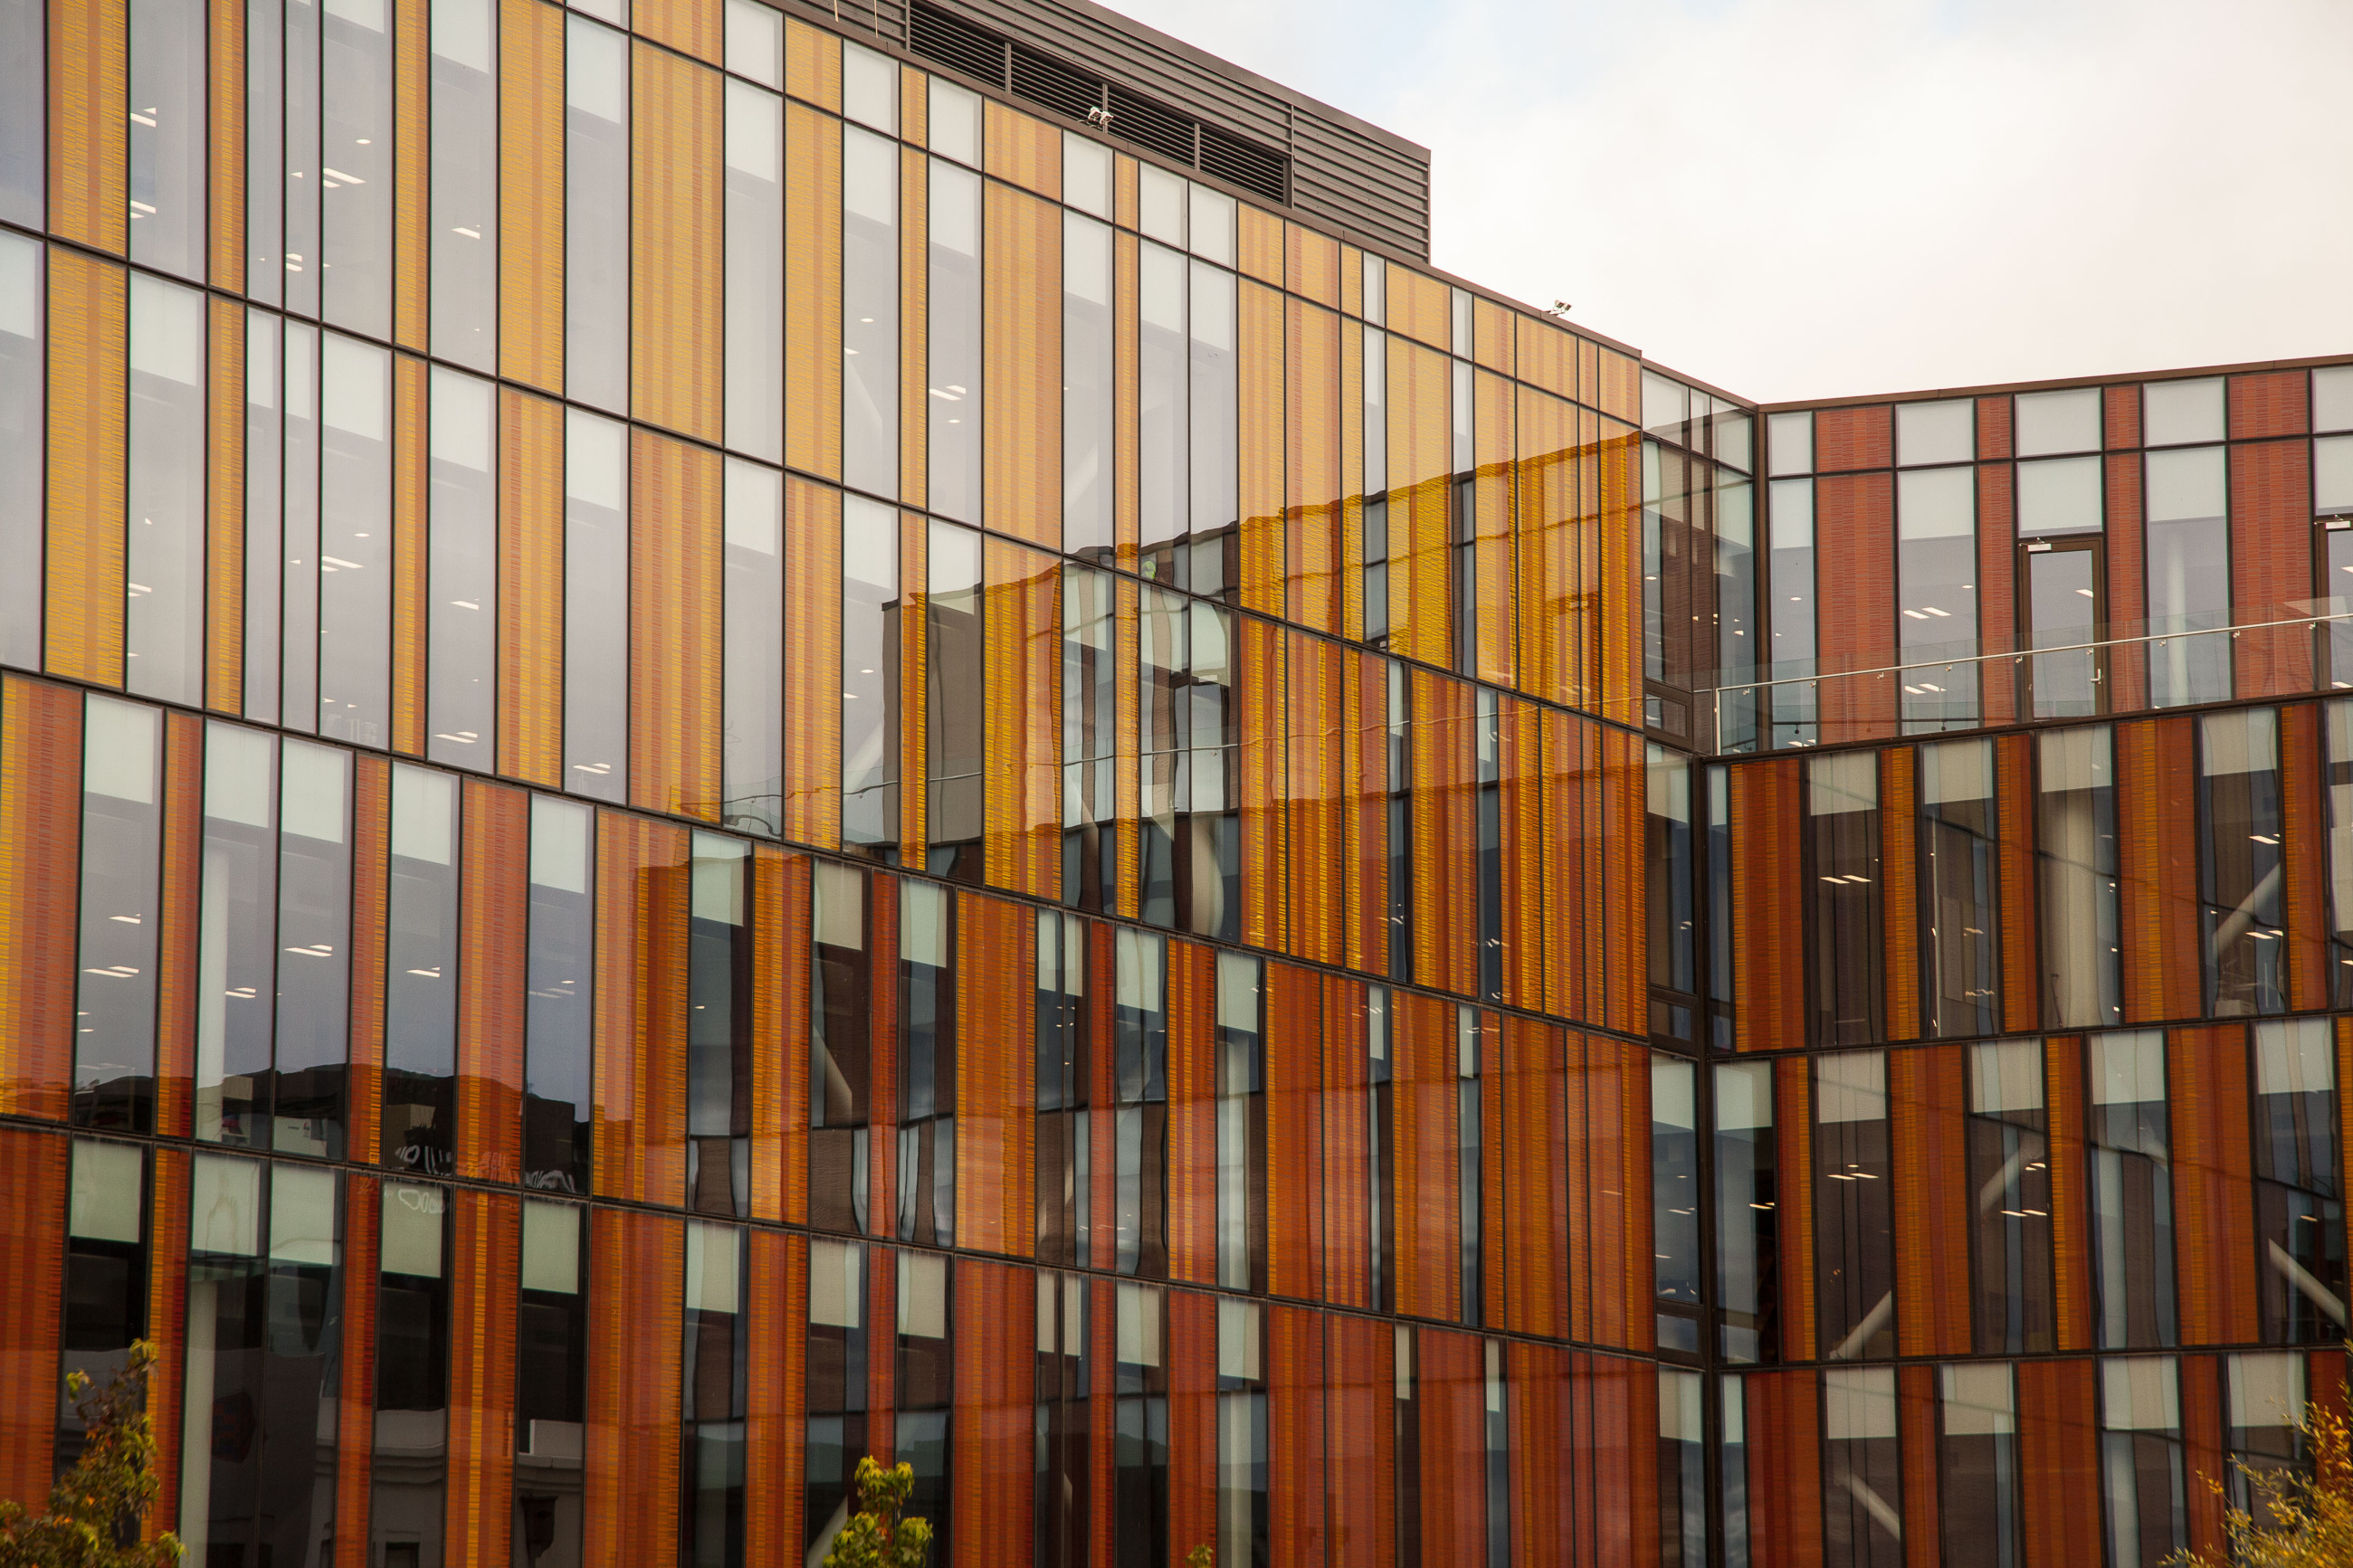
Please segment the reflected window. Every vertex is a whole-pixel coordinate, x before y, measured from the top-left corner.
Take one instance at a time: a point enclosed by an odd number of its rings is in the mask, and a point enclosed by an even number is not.
[[[784,816],[784,574],[782,478],[776,471],[731,458],[724,470],[724,666],[723,688],[725,719],[722,737],[723,822],[733,827],[776,836],[781,834]],[[845,644],[851,633],[845,619]]]
[[[1918,855],[1924,1035],[1948,1038],[1987,1036],[1998,1029],[1997,819],[1992,742],[1965,741],[1922,746],[1918,753]]]
[[[1114,1266],[1119,1274],[1165,1278],[1166,1273],[1167,1037],[1166,939],[1155,934],[1122,929],[1114,934],[1115,989],[1113,1003],[1116,1184]]]
[[[629,199],[631,190],[629,43],[625,35],[575,16],[567,18],[565,52],[565,367],[568,396],[623,415],[629,407],[630,253]]]
[[[1714,1067],[1716,1285],[1721,1331],[1720,1354],[1728,1362],[1769,1363],[1779,1360],[1778,1188],[1772,1066],[1763,1062],[1740,1062]]]
[[[523,1205],[516,1321],[515,1540],[534,1568],[579,1568],[583,1552],[583,1467],[588,1339],[584,1237],[586,1210],[572,1205],[527,1198]]]
[[[896,143],[854,125],[842,132],[842,472],[845,484],[881,497],[897,497],[899,482],[900,348],[899,336],[899,149]],[[879,58],[848,45],[845,52]]]
[[[79,1138],[72,1141],[63,1276],[58,1320],[61,1378],[79,1372],[101,1390],[128,1362],[130,1347],[148,1333],[147,1160],[137,1145]],[[83,1453],[86,1427],[70,1400],[60,1400],[55,1463],[61,1471],[78,1461]]]
[[[1662,1352],[1699,1356],[1702,1316],[1700,1175],[1696,1105],[1696,1067],[1687,1061],[1655,1054],[1651,1058],[1651,1099],[1654,1275],[1658,1345]]]
[[[494,768],[498,663],[498,580],[500,572],[496,461],[496,393],[491,384],[436,366],[430,374],[427,699],[427,756],[435,762],[489,772]]]
[[[2052,1027],[2103,1027],[2121,1023],[2121,938],[2118,857],[2110,732],[2105,726],[2044,731],[2038,739],[2039,779],[2035,826],[2040,922],[2042,1011]]]
[[[856,1504],[855,1472],[858,1460],[869,1454],[869,1334],[868,1248],[856,1243],[812,1239],[809,1250],[807,1334],[804,1373],[807,1402],[805,1496],[806,1559],[822,1563]]]
[[[952,1562],[950,1415],[955,1394],[954,1359],[950,1330],[953,1320],[952,1280],[949,1259],[938,1254],[897,1253],[896,1462],[911,1465],[915,1480],[904,1510],[908,1515],[927,1519],[934,1526],[934,1557]]]
[[[748,1413],[744,1233],[735,1226],[694,1222],[687,1226],[682,1336],[683,1383],[680,1420],[681,1500],[680,1528],[680,1562],[699,1568],[723,1568],[744,1561],[745,1418]]]
[[[589,807],[536,794],[532,797],[523,1121],[523,1167],[527,1186],[578,1194],[589,1188],[595,933],[595,817]]]
[[[368,1517],[373,1560],[440,1563],[444,1557],[451,1345],[448,1192],[439,1187],[387,1184],[382,1188],[375,1356],[374,1484]]]
[[[898,1238],[939,1247],[954,1246],[955,1210],[955,1114],[958,1099],[955,895],[930,884],[905,880],[900,884],[901,1021],[897,1169]]]
[[[2186,1496],[2177,1363],[2172,1357],[2140,1357],[2100,1362],[2101,1467],[2109,1562],[2120,1568],[2158,1568],[2186,1544]]]
[[[1948,1568],[2016,1568],[2025,1562],[2013,1368],[2006,1363],[1950,1363],[1938,1368],[1939,1454],[1944,1560]]]
[[[2286,1011],[2283,881],[2284,871],[2283,813],[2275,710],[2256,709],[2202,716],[2200,722],[2200,831],[2201,948],[2207,1011],[2217,1017]]]
[[[1271,1561],[1268,1419],[1264,1356],[1263,1307],[1254,1302],[1221,1297],[1217,1302],[1218,1326],[1217,1434],[1218,1562],[1264,1568]]]
[[[1116,1289],[1113,1463],[1113,1540],[1111,1550],[1115,1568],[1163,1568],[1167,1557],[1169,1527],[1167,1394],[1165,1345],[1165,1292],[1157,1287],[1122,1282]]]
[[[430,339],[434,355],[486,374],[495,372],[498,326],[499,216],[496,163],[482,152],[499,143],[499,7],[491,0],[442,0],[434,7],[431,26]]]
[[[206,512],[206,307],[202,292],[133,273],[129,287],[126,581],[123,681],[128,691],[190,705],[203,701]]]
[[[749,1209],[754,977],[753,863],[744,841],[698,832],[692,837],[688,953],[687,1075],[688,1206],[704,1213],[746,1216]]]
[[[1831,1362],[1892,1355],[1895,1350],[1895,1286],[1892,1176],[1892,1137],[1883,1050],[1824,1055],[1815,1060],[1814,1198],[1820,1354]]]
[[[565,591],[565,779],[567,789],[610,802],[627,802],[628,793],[630,547],[629,530],[629,438],[626,426],[576,409],[569,411],[566,421]]]
[[[2232,694],[2230,637],[2219,631],[2231,626],[2230,548],[2225,447],[2209,447],[2148,453],[2145,458],[2147,598],[2148,610],[2150,698],[2153,706],[2168,707],[2223,700]]]
[[[420,1175],[453,1174],[458,1150],[456,1122],[460,801],[457,781],[446,773],[399,763],[393,770],[384,1072],[381,1129],[383,1159],[392,1168]]]
[[[810,1224],[824,1229],[855,1234],[866,1231],[870,1178],[872,1061],[870,880],[854,867],[819,861],[813,867],[814,905],[811,937],[809,1202]]]
[[[79,1126],[143,1133],[153,1130],[162,837],[163,725],[160,710],[91,694],[86,699],[82,728],[81,835],[73,1120]]]
[[[2055,1349],[2050,1169],[2041,1043],[2024,1039],[1969,1046],[1967,1169],[1973,1208],[1975,1349],[1982,1354],[2017,1354]]]
[[[2345,1338],[2346,1269],[2334,1038],[2328,1019],[2308,1018],[2254,1026],[2254,1123],[2258,1263],[2265,1342],[2295,1344],[2332,1342]]]
[[[1086,984],[1088,924],[1074,916],[1043,910],[1038,915],[1034,1011],[1036,1080],[1036,1256],[1042,1264],[1069,1268],[1092,1265],[1091,1163],[1092,1040]]]
[[[1813,758],[1808,763],[1808,838],[1814,943],[1813,1005],[1815,1040],[1821,1045],[1871,1044],[1883,1038],[1882,878],[1876,753],[1861,752]]]
[[[2153,1348],[2176,1343],[2177,1331],[2170,1131],[2164,1035],[2153,1030],[2093,1037],[2086,1047],[2089,1086],[2088,1144],[2096,1341],[2105,1350]]]
[[[885,862],[895,863],[901,829],[900,801],[902,595],[899,570],[899,518],[893,510],[860,497],[845,496],[843,508],[842,731],[843,840],[846,847],[861,847]]]
[[[1840,1568],[1899,1568],[1904,1562],[1902,1494],[1895,1371],[1891,1368],[1833,1368],[1822,1372],[1823,1490],[1823,1562]]]

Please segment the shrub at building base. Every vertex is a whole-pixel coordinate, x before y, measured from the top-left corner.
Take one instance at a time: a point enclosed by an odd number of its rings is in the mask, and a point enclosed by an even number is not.
[[[146,1382],[156,1358],[153,1346],[143,1340],[132,1345],[126,1363],[103,1389],[94,1389],[89,1378],[79,1371],[69,1375],[66,1385],[87,1428],[83,1449],[79,1461],[55,1482],[46,1512],[34,1514],[17,1500],[0,1501],[0,1568],[173,1568],[181,1559],[180,1542],[168,1531],[143,1544],[138,1541],[139,1521],[156,1497],[159,1484],[153,1469],[154,1443],[144,1399]]]
[[[2170,1560],[2175,1568],[2335,1568],[2353,1563],[2353,1424],[2315,1403],[2307,1406],[2296,1425],[2304,1438],[2310,1471],[2234,1463],[2247,1486],[2253,1508],[2228,1508],[2223,1521],[2228,1549],[2221,1555],[2184,1552]],[[2207,1485],[2221,1491],[2220,1482],[2205,1477]]]
[[[925,1568],[933,1535],[931,1525],[922,1517],[901,1518],[914,1482],[912,1466],[903,1462],[887,1470],[871,1457],[860,1458],[855,1478],[861,1510],[842,1527],[824,1560],[825,1568]]]

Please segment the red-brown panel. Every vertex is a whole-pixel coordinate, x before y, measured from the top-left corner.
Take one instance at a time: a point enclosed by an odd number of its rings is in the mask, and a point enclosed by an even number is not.
[[[1268,1412],[1269,1489],[1271,1557],[1278,1563],[1322,1563],[1326,1552],[1325,1502],[1324,1314],[1311,1310],[1271,1305],[1265,1309],[1269,1320]]]
[[[1979,647],[1994,654],[2016,647],[2015,537],[2013,485],[2014,468],[2005,462],[1980,467],[1977,471],[1978,511],[1978,563],[1977,594]],[[2007,664],[1989,660],[1978,667],[1980,695],[1986,724],[2009,723],[2016,717],[2016,683]],[[1989,402],[2007,409],[2008,399],[1979,399],[1981,443],[1983,439],[1983,410]],[[2007,418],[2004,415],[2003,446],[2007,447]]]
[[[674,1561],[677,1556],[684,1254],[684,1226],[671,1215],[600,1208],[592,1213],[590,1280],[591,1300],[585,1456],[585,1563],[590,1568],[628,1568]]]
[[[1171,1568],[1180,1563],[1190,1545],[1215,1541],[1218,1520],[1217,1451],[1218,1302],[1212,1296],[1173,1289],[1166,1293],[1168,1420],[1167,1485],[1168,1546]]]
[[[1485,1561],[1486,1551],[1484,1449],[1484,1361],[1482,1341],[1471,1334],[1424,1327],[1418,1332],[1416,1400],[1419,1421],[1421,1560],[1426,1563]]]
[[[1818,1374],[1810,1370],[1748,1374],[1743,1381],[1752,1568],[1820,1568],[1823,1559]]]
[[[163,862],[159,911],[156,1131],[168,1138],[190,1135],[195,1051],[198,907],[202,852],[203,721],[191,713],[166,712],[165,730]]]
[[[876,1456],[895,1455],[895,1354],[869,1355],[869,1399],[868,1446]],[[868,1322],[876,1324],[896,1325],[897,1255],[885,1247],[868,1247]],[[888,1235],[887,1221],[880,1233]],[[878,1134],[875,1146],[883,1146]],[[878,1168],[888,1162],[877,1162]]]
[[[1324,1186],[1317,1178],[1322,1168],[1324,1108],[1322,975],[1276,961],[1266,965],[1266,1171],[1270,1198],[1267,1215],[1267,1289],[1271,1295],[1315,1300],[1324,1293]]]
[[[1504,696],[1499,699],[1498,752],[1502,928],[1503,999],[1505,1005],[1533,1012],[1546,1009],[1545,958],[1549,913],[1546,900],[1546,863],[1551,820],[1546,813],[1543,754],[1544,712],[1535,704]]]
[[[1815,414],[1814,452],[1816,471],[1826,474],[1890,467],[1893,460],[1893,408],[1885,405],[1820,409]]]
[[[951,1471],[955,1528],[951,1533],[953,1568],[989,1568],[1031,1556],[1037,1318],[1035,1271],[960,1258],[955,1263],[955,1412]]]
[[[0,1207],[0,1254],[9,1261],[0,1277],[0,1495],[36,1506],[47,1497],[52,1478],[52,1450],[60,1397],[59,1335],[69,1142],[66,1137],[31,1129],[0,1126],[0,1187],[9,1197]]]
[[[2222,1357],[2211,1355],[2186,1355],[2180,1358],[2179,1375],[2179,1416],[2187,1476],[2189,1547],[2213,1561],[2230,1561],[2224,1539],[2224,1498],[2219,1489],[2232,1477],[2231,1458],[2223,1445],[2225,1415],[2223,1407]]]
[[[2298,615],[2313,596],[2313,542],[2310,443],[2301,438],[2242,445],[2230,448],[2232,583],[2234,621],[2253,626]],[[2234,637],[2235,684],[2241,698],[2288,695],[2309,691],[2313,685],[2313,636],[2306,626],[2270,631],[2248,630]]]
[[[1838,562],[1838,570],[1820,573],[1820,643],[1821,667],[1826,672],[1874,668],[1888,661],[1894,641],[1894,603],[1893,479],[1887,472],[1820,479],[1816,482],[1816,542],[1821,559]],[[1820,735],[1825,742],[1892,736],[1895,731],[1895,687],[1888,680],[1864,677],[1825,679],[1820,694]]]
[[[1909,747],[1893,747],[1880,753],[1878,761],[1883,859],[1883,948],[1886,1038],[1892,1041],[1908,1040],[1920,1035],[1921,995],[1916,867],[1915,752]]]
[[[1582,942],[1588,926],[1586,903],[1582,772],[1590,725],[1557,710],[1546,710],[1540,719],[1542,752],[1539,779],[1542,818],[1548,827],[1543,837],[1539,872],[1542,881],[1545,1011],[1560,1017],[1586,1022],[1587,965],[1582,957]]]
[[[350,1158],[368,1163],[379,1163],[385,1051],[389,867],[390,764],[384,757],[360,753],[354,758],[354,824],[352,873],[351,968],[348,1029]]]
[[[10,675],[0,691],[0,1114],[64,1121],[74,1051],[83,695],[74,689]]]
[[[1651,1167],[1650,1155],[1651,1082],[1649,1053],[1644,1047],[1599,1036],[1587,1037],[1586,1099],[1588,1204],[1586,1257],[1593,1279],[1593,1321],[1589,1339],[1595,1342],[1648,1352],[1654,1345],[1655,1321],[1652,1310]]]
[[[1977,457],[1980,462],[2007,460],[2012,456],[2012,401],[2009,394],[1997,394],[1976,398]]]
[[[1029,908],[965,891],[958,894],[955,982],[958,1014],[956,1110],[957,1245],[975,1250],[1025,1257],[1034,1255],[1036,1083],[1032,1013],[1036,969],[1036,920]]]
[[[1887,1073],[1894,1135],[1894,1219],[1901,1342],[1905,1355],[1962,1355],[1970,1352],[1969,1269],[1966,1244],[1970,1220],[1964,1125],[1965,1098],[1963,1047],[1940,1045],[1888,1052]]]
[[[1569,1568],[1574,1560],[1569,1485],[1563,1483],[1577,1468],[1572,1458],[1577,1452],[1570,1416],[1567,1352],[1559,1347],[1514,1341],[1505,1345],[1505,1369],[1510,1386],[1506,1408],[1511,1464],[1523,1481],[1511,1489],[1512,1568]]]
[[[2179,716],[2117,725],[2115,730],[2126,1016],[2135,1022],[2191,1017],[2200,1014],[2202,984],[2197,913],[2198,883],[2192,718]]]
[[[745,1562],[754,1563],[789,1562],[803,1553],[804,1533],[807,1240],[803,1237],[758,1226],[750,1232],[747,1300],[749,1337],[746,1377],[745,1468],[758,1481],[745,1489]]]
[[[2327,829],[2323,813],[2320,753],[2321,710],[2316,703],[2288,705],[2280,710],[2284,842],[2283,856],[2288,951],[2287,968],[2291,1005],[2298,1011],[2328,1005],[2327,898],[2322,847]]]
[[[147,1385],[147,1411],[157,1444],[153,1465],[158,1486],[155,1502],[142,1521],[142,1540],[150,1542],[176,1525],[184,1421],[187,1254],[190,1223],[191,1156],[186,1150],[160,1144],[154,1151],[149,1276],[147,1282],[147,1336],[156,1346],[157,1362]]]
[[[1348,720],[1345,674],[1349,660],[1344,645],[1330,639],[1287,630],[1282,641],[1287,663],[1287,773],[1282,826],[1288,889],[1287,951],[1307,961],[1329,964],[1345,963],[1343,890],[1346,880],[1342,851],[1347,785],[1343,732]]]
[[[494,1564],[510,1560],[516,1387],[516,1331],[513,1307],[519,1284],[521,1201],[512,1194],[459,1189],[451,1194],[450,1360],[448,1368],[448,1480],[444,1530],[448,1562]]]
[[[1778,1170],[1789,1175],[1777,1184],[1778,1236],[1783,1255],[1778,1271],[1783,1354],[1804,1358],[1815,1353],[1816,1324],[1811,1136],[1813,1122],[1808,1058],[1789,1056],[1775,1062],[1775,1111]]]
[[[1333,1562],[1356,1568],[1390,1568],[1395,1561],[1395,1330],[1388,1321],[1350,1314],[1328,1318],[1326,1400],[1329,1442],[1326,1509]]]
[[[1656,1366],[1608,1355],[1572,1355],[1572,1384],[1583,1383],[1590,1413],[1589,1436],[1584,1451],[1591,1457],[1595,1560],[1599,1564],[1654,1565],[1660,1562],[1662,1522],[1657,1493],[1659,1432]]]
[[[2105,461],[2105,513],[2109,524],[2105,536],[2108,578],[2106,613],[2110,637],[2133,637],[2142,633],[2146,617],[2144,530],[2142,524],[2142,459],[2137,452],[2109,456]],[[2106,674],[2112,711],[2129,711],[2146,705],[2146,653],[2137,647],[2116,649],[2111,656]],[[2113,438],[2115,405],[2111,404],[2110,427]]]
[[[2307,373],[2302,370],[2284,370],[2232,375],[2228,382],[2229,433],[2232,440],[2305,435],[2308,428]]]
[[[1906,1568],[1940,1568],[1942,1558],[1938,1480],[1939,1431],[1936,1367],[1908,1364],[1900,1369],[1898,1387],[1903,1521]]]
[[[368,1562],[375,1411],[378,1261],[380,1253],[381,1187],[376,1178],[353,1173],[344,1177],[343,1298],[342,1305],[342,1372],[337,1419],[334,1543],[338,1560]]]
[[[519,1178],[529,905],[530,797],[525,792],[470,780],[465,784],[460,908],[457,1110],[459,1174],[478,1179],[512,1182]]]
[[[2171,1105],[2180,1332],[2184,1344],[2252,1343],[2258,1339],[2257,1282],[2246,1035],[2242,1024],[2170,1031],[2167,1054]]]
[[[1793,756],[1733,766],[1728,775],[1735,942],[1736,1044],[1740,1050],[1787,1049],[1805,1044],[1802,889],[1799,870],[1801,762]]]
[[[1111,1557],[1116,1533],[1115,1419],[1097,1418],[1090,1424],[1088,1441],[1089,1488],[1086,1516],[1089,1539],[1094,1545],[1093,1561]],[[1116,1285],[1107,1279],[1096,1278],[1088,1286],[1090,1372],[1087,1392],[1094,1413],[1114,1410],[1116,1348]],[[1098,1115],[1096,1122],[1111,1120]]]
[[[2081,1039],[2073,1036],[2045,1041],[2049,1180],[2054,1275],[2056,1346],[2061,1352],[2092,1349],[2091,1294],[2092,1287],[2084,1138],[2086,1099]]]
[[[1324,1216],[1322,1296],[1332,1304],[1363,1310],[1370,1307],[1369,1242],[1371,1163],[1367,1142],[1369,1084],[1364,987],[1335,974],[1323,977],[1324,1026],[1319,1041],[1324,1082],[1321,1167],[1318,1199]]]
[[[1503,1138],[1496,1149],[1504,1219],[1496,1245],[1486,1249],[1491,1258],[1500,1252],[1504,1269],[1504,1325],[1512,1331],[1563,1340],[1570,1332],[1563,1281],[1571,1258],[1567,1228],[1567,1141],[1565,1121],[1563,1033],[1558,1026],[1508,1016],[1502,1020],[1499,1079],[1503,1105]]]
[[[1391,995],[1393,1076],[1396,1308],[1402,1314],[1452,1321],[1461,1315],[1460,1161],[1457,1125],[1457,1051],[1453,1006],[1432,997],[1398,991]]]
[[[1273,623],[1243,616],[1237,621],[1233,647],[1240,721],[1238,755],[1242,942],[1252,947],[1278,951],[1286,949],[1289,925],[1288,837],[1282,831],[1290,745],[1286,721],[1289,713],[1283,636]]]
[[[595,1174],[598,1194],[676,1206],[684,1202],[687,921],[691,872],[684,830],[607,810],[598,816],[595,1063]]]
[[[752,1061],[754,1084],[776,1086],[776,1092],[754,1091],[751,1111],[751,1213],[755,1220],[807,1224],[807,1052],[790,1047],[807,1038],[809,1008],[810,871],[807,858],[786,855],[772,846],[756,843],[753,855],[752,904],[754,932]]]
[[[2001,1012],[2004,1027],[2014,1034],[2035,1028],[2041,1012],[2037,969],[2038,890],[2035,879],[2033,739],[2023,735],[2000,737],[1996,745],[1999,896]]]
[[[1166,1154],[1169,1268],[1170,1278],[1208,1285],[1216,1282],[1216,1140],[1214,1083],[1215,958],[1209,949],[1191,942],[1170,941],[1166,947],[1169,1017],[1166,1065],[1168,1099]]]
[[[2137,384],[2109,386],[2104,389],[2104,419],[2106,447],[2111,450],[2137,447],[2140,443],[2140,388]]]
[[[2091,1502],[2101,1496],[2094,1403],[2095,1363],[2086,1360],[2022,1362],[2016,1366],[2017,1427],[2022,1484],[2021,1513],[2029,1568],[2078,1568],[2103,1561],[2102,1514]]]

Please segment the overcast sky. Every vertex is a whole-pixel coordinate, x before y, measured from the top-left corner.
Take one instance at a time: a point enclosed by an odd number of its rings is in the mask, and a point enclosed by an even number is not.
[[[1432,148],[1435,263],[1535,305],[1570,300],[1573,319],[1688,374],[1762,400],[1841,395],[2353,352],[2353,0],[1108,0],[1116,9]]]

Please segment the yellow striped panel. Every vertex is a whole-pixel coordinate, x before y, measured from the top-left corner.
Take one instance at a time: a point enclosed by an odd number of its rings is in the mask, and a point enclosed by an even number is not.
[[[500,66],[500,368],[503,375],[552,393],[563,392],[565,332],[565,14],[540,0],[501,0]]]
[[[992,180],[987,185],[984,283],[984,509],[988,529],[1049,548],[1059,548],[1061,536],[1061,218],[1058,208]]]
[[[632,407],[638,418],[714,445],[721,441],[723,226],[723,78],[716,72],[642,42],[633,47],[631,342]]]
[[[123,268],[59,247],[49,247],[46,668],[69,678],[118,688],[123,681],[124,650],[127,375],[127,282]]]
[[[786,104],[786,461],[789,466],[838,481],[841,471],[841,122],[794,101]]]

